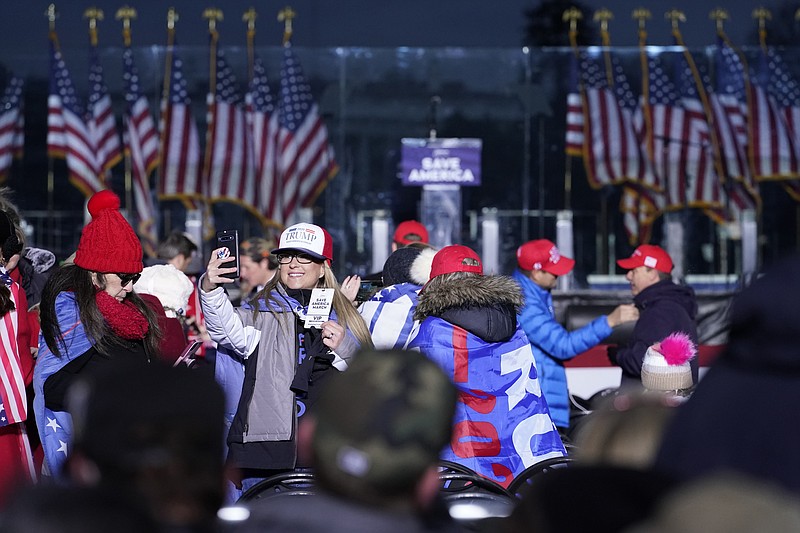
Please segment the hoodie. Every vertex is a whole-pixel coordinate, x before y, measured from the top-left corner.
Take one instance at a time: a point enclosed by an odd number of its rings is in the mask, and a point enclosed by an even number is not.
[[[672,333],[679,332],[686,333],[694,343],[698,343],[697,326],[696,328],[697,304],[693,289],[687,286],[678,285],[669,280],[662,280],[646,288],[634,297],[634,303],[640,312],[640,316],[634,328],[630,339],[627,345],[616,350],[609,350],[610,360],[622,368],[622,386],[641,386],[641,369],[645,353],[652,344],[659,342]],[[691,362],[693,381],[696,385],[698,378],[698,363],[696,357]]]

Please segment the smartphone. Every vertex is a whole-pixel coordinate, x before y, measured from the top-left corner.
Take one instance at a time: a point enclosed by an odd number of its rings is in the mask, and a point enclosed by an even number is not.
[[[202,344],[202,341],[195,340],[188,344],[181,354],[178,359],[174,362],[173,367],[177,367],[181,364],[185,364],[186,366],[191,368],[195,362],[194,356]]]
[[[237,281],[240,275],[239,254],[239,241],[238,230],[221,230],[216,233],[217,241],[217,249],[226,247],[228,259],[222,264],[227,268],[236,267],[235,273],[231,273],[223,276],[233,282]],[[224,255],[220,257],[226,257]]]
[[[362,280],[358,291],[355,298],[357,302],[363,302],[369,300],[376,292],[382,288],[382,284],[378,281],[374,280]]]

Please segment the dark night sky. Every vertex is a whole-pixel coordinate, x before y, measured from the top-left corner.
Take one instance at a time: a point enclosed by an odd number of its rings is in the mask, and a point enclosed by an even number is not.
[[[225,18],[220,27],[221,36],[228,45],[243,45],[245,27],[240,15],[253,4],[259,13],[257,43],[262,46],[280,44],[282,25],[276,19],[277,11],[289,2],[298,14],[295,24],[294,45],[316,47],[352,46],[385,47],[409,46],[416,47],[463,46],[474,47],[515,47],[521,44],[525,23],[523,11],[539,4],[534,0],[326,0],[299,0],[255,3],[250,0],[227,0],[215,2],[217,7],[223,7]],[[612,0],[584,0],[583,4],[591,8],[610,7],[616,16],[610,27],[613,44],[627,46],[636,45],[636,26],[629,16],[634,8],[645,5],[654,13],[649,28],[651,44],[669,44],[669,23],[664,18],[664,13],[671,8],[683,9],[688,19],[682,30],[688,46],[701,46],[713,43],[714,26],[707,16],[711,8],[719,6],[727,9],[732,17],[726,28],[734,43],[744,44],[756,25],[750,16],[756,0]],[[166,38],[166,14],[168,7],[174,6],[181,17],[176,30],[183,45],[204,45],[207,41],[207,27],[201,16],[203,9],[215,5],[214,1],[180,0],[169,2],[150,0],[134,0],[129,4],[138,10],[138,19],[133,26],[134,45],[164,45]],[[0,19],[0,59],[8,59],[9,55],[39,54],[46,51],[47,22],[44,16],[48,3],[40,0],[3,0],[2,7],[5,13]],[[60,15],[57,26],[63,49],[82,49],[87,44],[87,24],[82,15],[85,8],[94,5],[104,10],[105,18],[100,27],[100,45],[120,45],[120,23],[113,18],[123,1],[98,0],[94,2],[56,1]],[[776,10],[780,0],[766,0],[763,4]]]

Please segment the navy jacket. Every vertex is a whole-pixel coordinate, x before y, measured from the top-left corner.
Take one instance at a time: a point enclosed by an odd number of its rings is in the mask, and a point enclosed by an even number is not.
[[[634,303],[640,312],[640,317],[635,326],[628,344],[616,350],[608,350],[611,360],[622,368],[622,386],[641,385],[641,369],[645,353],[648,347],[675,332],[685,332],[696,345],[698,338],[695,320],[697,315],[697,303],[693,289],[687,286],[678,285],[669,280],[663,280],[641,291],[634,299]],[[698,383],[698,363],[696,357],[691,362],[693,382]]]

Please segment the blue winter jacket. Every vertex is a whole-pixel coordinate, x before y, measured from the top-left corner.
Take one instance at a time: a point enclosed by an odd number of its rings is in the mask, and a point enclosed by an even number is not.
[[[506,487],[526,468],[551,457],[560,457],[566,454],[556,428],[549,415],[547,403],[542,394],[529,344],[516,319],[516,310],[522,299],[517,286],[510,278],[496,276],[477,276],[433,287],[428,285],[422,292],[415,317],[421,320],[418,335],[409,343],[409,348],[419,350],[440,366],[453,381],[460,394],[454,418],[454,433],[451,443],[442,451],[441,458],[459,463]]]
[[[564,361],[569,360],[586,350],[596,345],[611,333],[612,329],[608,324],[606,316],[601,316],[579,329],[569,332],[556,321],[550,292],[541,288],[517,269],[512,276],[521,286],[524,299],[524,306],[518,317],[519,323],[527,335],[535,358],[539,380],[550,410],[551,418],[558,427],[568,428],[570,406]]]

